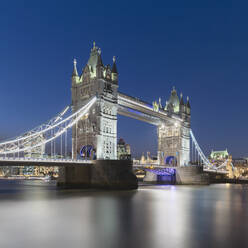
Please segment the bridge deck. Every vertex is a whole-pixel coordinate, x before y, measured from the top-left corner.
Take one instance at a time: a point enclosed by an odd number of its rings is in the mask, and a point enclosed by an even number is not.
[[[83,160],[63,159],[48,159],[36,158],[38,159],[30,158],[0,158],[0,167],[9,166],[42,166],[51,167],[58,166],[56,167],[65,166],[74,166],[72,165],[83,166],[95,163],[94,162],[93,160]],[[163,165],[155,164],[133,164],[133,168],[139,168],[144,169],[149,167],[153,167],[155,169],[176,169],[179,167],[172,167]],[[227,174],[229,172],[225,170],[205,169],[204,168],[204,172],[213,173],[223,174]]]
[[[48,167],[61,166],[70,166],[75,165],[82,166],[94,163],[92,160],[83,160],[63,159],[41,159],[15,158],[0,158],[0,167],[7,166],[44,166]]]
[[[133,168],[137,168],[144,169],[151,167],[155,169],[176,169],[181,167],[173,167],[164,165],[154,164],[133,164]],[[226,174],[228,174],[228,171],[224,170],[222,170],[208,169],[204,168],[203,171],[209,173]]]

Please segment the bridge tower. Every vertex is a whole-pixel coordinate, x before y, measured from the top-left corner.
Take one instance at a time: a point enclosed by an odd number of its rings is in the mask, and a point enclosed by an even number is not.
[[[157,130],[158,138],[158,160],[159,164],[163,165],[167,164],[170,166],[183,166],[188,164],[190,160],[190,121],[191,109],[189,101],[189,98],[187,98],[187,102],[184,104],[182,93],[180,97],[180,101],[174,86],[169,100],[166,104],[165,109],[169,116],[173,116],[175,121],[171,122],[162,123],[158,126]],[[175,120],[179,117],[177,121]]]
[[[73,112],[77,111],[81,107],[86,104],[91,97],[97,96],[97,101],[88,114],[86,118],[80,120],[72,129],[72,156],[75,160],[80,154],[91,159],[117,159],[117,107],[118,74],[117,70],[115,57],[113,57],[113,62],[112,67],[109,65],[104,66],[101,55],[101,50],[96,46],[94,41],[91,51],[89,59],[86,65],[83,69],[81,75],[78,75],[76,61],[74,59],[74,66],[72,76],[72,85],[71,89],[72,97],[72,108]]]

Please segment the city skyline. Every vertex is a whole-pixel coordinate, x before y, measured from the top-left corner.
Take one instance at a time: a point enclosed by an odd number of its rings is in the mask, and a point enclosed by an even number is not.
[[[247,156],[245,137],[247,117],[245,113],[246,93],[248,87],[245,83],[247,79],[245,72],[247,48],[243,46],[248,35],[242,31],[243,18],[241,10],[228,8],[188,9],[169,9],[175,11],[169,11],[164,5],[165,15],[157,9],[152,9],[150,23],[145,16],[148,10],[148,6],[140,14],[140,20],[133,24],[134,12],[130,10],[130,20],[126,20],[119,10],[114,9],[114,23],[105,13],[103,23],[110,25],[108,35],[105,35],[99,24],[101,17],[100,6],[96,7],[96,16],[90,14],[82,20],[78,17],[80,8],[66,11],[67,6],[64,2],[56,14],[52,15],[55,4],[46,9],[48,2],[38,5],[33,4],[24,10],[17,12],[17,6],[11,14],[9,8],[3,8],[1,17],[5,22],[9,21],[8,29],[3,29],[2,34],[6,39],[0,41],[2,45],[0,63],[2,75],[1,108],[2,120],[0,137],[11,137],[28,130],[44,122],[58,112],[71,101],[70,78],[73,66],[72,59],[77,58],[80,73],[88,59],[93,40],[102,50],[103,63],[107,64],[112,62],[112,55],[116,56],[119,75],[119,87],[120,91],[140,98],[151,103],[161,97],[163,104],[169,98],[171,89],[174,85],[178,92],[190,97],[192,112],[192,119],[191,124],[201,146],[207,154],[212,150],[223,150],[227,148],[229,152],[235,156]],[[156,127],[120,116],[118,123],[118,132],[138,155],[147,150],[156,151]],[[48,18],[40,24],[40,19],[46,13]],[[142,26],[143,22],[148,26],[147,30]],[[87,28],[80,31],[81,24]],[[88,10],[93,8],[89,3]],[[205,18],[200,18],[200,12]],[[159,13],[155,17],[155,10]],[[220,10],[223,15],[219,17]],[[118,27],[125,31],[119,31]],[[197,17],[198,23],[194,22]]]

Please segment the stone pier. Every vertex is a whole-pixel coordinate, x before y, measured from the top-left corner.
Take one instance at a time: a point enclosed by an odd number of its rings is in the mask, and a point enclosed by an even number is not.
[[[184,167],[178,167],[176,170],[176,184],[181,184],[186,185],[184,184],[195,185],[208,185],[209,183],[209,178],[208,174],[203,171],[203,167],[201,166],[186,166]]]
[[[176,174],[174,179],[173,176],[174,178],[173,174],[171,180],[169,180],[166,176],[164,183],[182,185],[208,185],[210,181],[209,179],[209,175],[203,171],[203,167],[199,166],[185,166],[183,167],[175,167],[172,169],[176,169]],[[150,171],[147,171],[144,180],[144,182],[151,183],[162,183],[164,178]]]
[[[57,186],[61,187],[70,188],[89,188],[112,189],[121,189],[125,190],[136,189],[138,188],[138,182],[136,177],[132,171],[132,162],[125,160],[97,160],[92,164],[82,165],[73,165],[62,167],[60,169],[60,174],[59,178],[57,182]]]
[[[157,181],[157,175],[156,174],[149,171],[146,171],[145,177],[144,177],[143,181],[145,182],[152,183],[156,183]]]

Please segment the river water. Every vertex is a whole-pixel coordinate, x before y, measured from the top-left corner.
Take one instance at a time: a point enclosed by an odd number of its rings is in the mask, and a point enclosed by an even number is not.
[[[7,248],[44,248],[51,247],[72,248],[76,247],[85,248],[133,248],[168,248],[173,247],[177,248],[222,247],[248,247],[248,186],[224,184],[205,186],[142,186],[136,191],[110,191],[58,190],[53,182],[0,180],[0,248]]]

